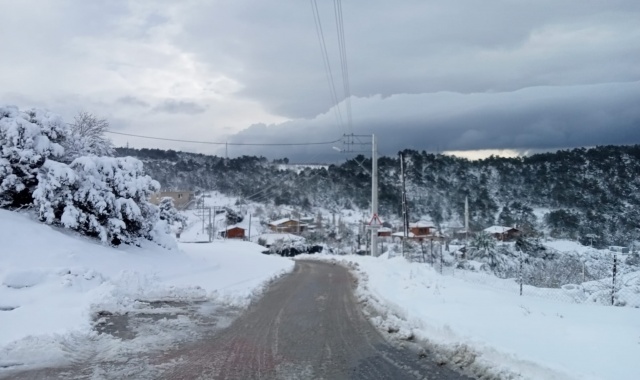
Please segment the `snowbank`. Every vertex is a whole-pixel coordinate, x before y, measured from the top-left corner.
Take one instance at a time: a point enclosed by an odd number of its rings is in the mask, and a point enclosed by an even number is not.
[[[302,255],[302,259],[336,260],[349,266],[359,279],[358,297],[375,309],[380,315],[371,319],[381,328],[405,337],[413,336],[439,348],[443,355],[442,360],[464,368],[476,376],[497,376],[501,378],[526,379],[640,379],[640,365],[637,360],[640,355],[640,309],[556,302],[534,297],[521,297],[501,287],[494,286],[492,281],[470,283],[459,278],[439,275],[428,265],[408,262],[401,258],[384,259],[358,256],[310,256]]]
[[[244,306],[271,279],[293,269],[291,260],[261,254],[262,246],[248,242],[227,240],[206,244],[179,244],[180,250],[165,250],[152,243],[139,247],[126,246],[111,248],[67,230],[59,229],[34,222],[30,215],[0,210],[0,337],[0,365],[14,362],[31,363],[59,359],[64,356],[65,342],[70,334],[92,336],[92,317],[97,311],[125,312],[139,307],[139,301],[169,300],[192,301],[210,299],[236,306]]]

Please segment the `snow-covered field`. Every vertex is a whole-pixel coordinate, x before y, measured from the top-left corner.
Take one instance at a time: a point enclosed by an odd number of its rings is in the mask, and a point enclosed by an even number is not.
[[[372,317],[373,322],[386,330],[397,331],[399,337],[415,337],[441,349],[443,360],[463,367],[478,377],[517,379],[640,379],[640,308],[602,306],[595,304],[578,304],[517,295],[495,282],[500,280],[490,275],[478,273],[474,276],[488,276],[485,284],[439,274],[428,265],[408,262],[400,257],[391,259],[351,256],[303,255],[298,258],[310,259],[337,260],[352,268],[359,280],[357,292],[360,299],[374,308],[380,315]]]
[[[234,306],[244,306],[271,279],[293,269],[293,262],[279,257],[260,254],[262,247],[249,242],[229,240],[203,244],[178,243],[179,250],[166,250],[152,243],[139,247],[130,246],[111,248],[67,230],[59,229],[35,222],[29,215],[0,210],[0,366],[39,364],[48,361],[64,361],[70,338],[95,340],[97,335],[92,328],[92,319],[97,312],[121,313],[138,310],[145,305],[143,301],[198,301],[207,300]],[[188,323],[178,318],[174,323]]]

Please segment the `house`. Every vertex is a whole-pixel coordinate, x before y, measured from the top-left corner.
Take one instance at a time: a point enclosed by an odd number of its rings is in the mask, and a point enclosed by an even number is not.
[[[402,231],[398,232],[396,232],[391,234],[392,237],[394,241],[402,241],[402,240],[404,237],[404,232]],[[416,235],[411,232],[408,232],[407,234],[407,238],[411,239],[415,239],[416,237]]]
[[[228,227],[223,231],[221,233],[222,236],[229,239],[244,239],[246,235],[246,229],[237,225],[233,225],[235,226],[230,226]]]
[[[391,237],[392,233],[392,232],[391,228],[385,227],[381,227],[377,229],[379,238],[380,237]]]
[[[512,227],[496,226],[492,226],[487,228],[482,231],[492,236],[496,239],[500,241],[510,241],[515,239],[519,236],[521,232],[517,229]]]
[[[464,226],[460,221],[454,220],[455,221],[450,221],[442,224],[441,226],[443,231],[444,231],[449,235],[454,236],[461,233],[465,231]]]
[[[409,231],[417,237],[423,237],[434,234],[435,229],[434,224],[429,221],[421,220],[415,223],[409,223]]]
[[[195,201],[195,196],[194,192],[190,191],[160,191],[162,192],[155,193],[151,195],[150,200],[151,203],[157,205],[160,203],[163,198],[168,197],[172,198],[176,209],[181,210],[185,210],[189,205],[193,201]]]
[[[438,233],[439,232],[432,231],[432,233],[428,235],[417,235],[414,233],[409,231],[406,238],[421,242],[427,240],[440,241],[444,241],[444,236]],[[401,232],[396,232],[391,234],[394,241],[401,241],[404,237],[404,231],[399,231]]]
[[[276,220],[268,223],[269,229],[274,232],[287,233],[294,233],[303,232],[308,228],[308,224],[299,222],[301,221],[288,218],[284,218],[282,219]]]

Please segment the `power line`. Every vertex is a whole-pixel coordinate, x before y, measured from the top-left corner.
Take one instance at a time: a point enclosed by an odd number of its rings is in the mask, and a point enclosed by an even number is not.
[[[338,38],[338,42],[340,54],[341,71],[342,71],[343,88],[345,100],[345,105],[347,117],[347,133],[353,133],[352,128],[352,120],[351,101],[350,84],[348,70],[346,47],[343,17],[341,0],[334,0],[334,13]]]
[[[343,123],[342,118],[342,114],[339,107],[339,103],[336,90],[335,85],[325,41],[321,20],[316,0],[310,0],[315,23],[316,31],[321,50],[325,72],[329,86],[330,94],[332,99],[338,125],[342,126]]]
[[[107,133],[126,136],[142,138],[156,140],[189,143],[216,145],[248,146],[298,146],[321,145],[327,145],[336,143],[341,141],[343,139],[341,138],[332,141],[314,142],[286,143],[245,143],[223,142],[216,142],[200,141],[188,140],[165,138],[150,136],[141,135],[110,131],[104,131]]]

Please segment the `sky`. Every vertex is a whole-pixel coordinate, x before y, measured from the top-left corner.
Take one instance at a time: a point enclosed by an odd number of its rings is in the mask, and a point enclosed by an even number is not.
[[[332,98],[312,7],[315,1],[215,0],[95,0],[0,0],[3,18],[0,28],[0,104],[45,108],[60,114],[70,122],[78,111],[86,111],[109,120],[113,132],[201,142],[260,143],[337,142],[310,146],[227,146],[155,140],[111,134],[115,146],[150,147],[235,156],[252,153],[272,158],[287,157],[296,162],[324,162],[348,157],[337,150],[371,150],[370,146],[347,146],[340,140],[345,133],[377,136],[379,155],[394,155],[403,148],[476,157],[489,154],[511,155],[584,146],[640,143],[640,3],[636,0],[397,0],[345,0],[341,3],[349,94],[346,101],[334,5],[338,1],[316,0],[337,102]],[[347,121],[347,105],[351,104],[352,124]]]

